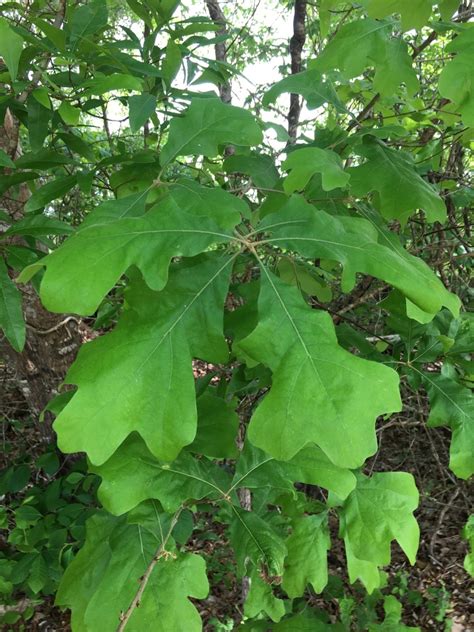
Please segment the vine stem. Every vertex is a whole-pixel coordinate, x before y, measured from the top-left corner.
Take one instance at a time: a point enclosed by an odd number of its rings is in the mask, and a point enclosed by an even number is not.
[[[120,622],[115,632],[123,632],[125,629],[135,609],[139,607],[141,599],[155,567],[161,558],[171,555],[165,548],[175,526],[184,507],[181,507],[174,515],[171,521],[170,526],[166,535],[158,548],[155,552],[143,575],[140,579],[139,587],[134,597],[127,610],[120,615]]]

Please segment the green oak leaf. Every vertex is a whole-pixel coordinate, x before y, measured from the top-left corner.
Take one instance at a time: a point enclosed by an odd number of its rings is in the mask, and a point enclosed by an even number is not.
[[[8,269],[2,257],[0,257],[0,328],[14,349],[18,352],[22,352],[25,342],[26,332],[22,309],[22,298],[20,292],[11,278],[8,273]]]
[[[377,19],[384,18],[394,13],[401,15],[402,30],[406,31],[412,29],[420,29],[427,24],[432,12],[433,0],[369,0],[367,8],[369,16]]]
[[[95,225],[99,226],[114,222],[114,221],[125,218],[141,217],[145,214],[146,206],[146,202],[149,191],[148,190],[137,193],[118,199],[108,200],[100,204],[89,212],[81,224],[81,230],[86,227]]]
[[[267,487],[294,494],[296,482],[320,486],[333,492],[341,499],[346,498],[356,485],[356,477],[350,470],[339,467],[333,464],[319,447],[313,444],[307,446],[301,450],[289,461],[278,461],[261,450],[253,446],[247,441],[236,464],[235,473],[231,489],[243,487],[251,489],[261,489]]]
[[[290,598],[302,597],[308,584],[311,584],[316,593],[321,593],[327,584],[328,580],[327,559],[327,553],[330,548],[330,540],[326,513],[295,518],[292,522],[292,533],[286,541],[288,552],[286,559],[282,583],[282,587]]]
[[[4,18],[0,18],[0,56],[4,61],[8,69],[12,81],[16,80],[18,72],[19,63],[23,48],[23,38],[14,31],[10,26],[8,21]]]
[[[352,289],[357,271],[383,280],[399,290],[423,311],[434,315],[445,305],[456,316],[459,312],[460,302],[458,297],[446,290],[440,280],[422,260],[411,255],[401,247],[395,235],[389,236],[375,224],[364,218],[333,216],[306,203],[301,196],[293,195],[279,211],[266,216],[259,226],[260,231],[272,233],[266,242],[282,248],[291,250],[311,259],[320,258],[339,261],[344,267],[342,286],[345,292]]]
[[[472,62],[474,55],[474,25],[468,25],[459,34],[446,48],[446,52],[451,53],[456,53],[455,57],[444,66],[439,78],[439,91],[442,96],[451,100],[455,105],[462,118],[463,122],[468,126],[474,126],[474,65]]]
[[[421,628],[417,627],[405,626],[402,622],[402,605],[394,595],[389,595],[384,597],[384,610],[385,616],[382,623],[374,623],[369,625],[368,632],[421,632]]]
[[[368,65],[374,65],[376,59],[383,57],[385,42],[391,31],[391,25],[387,22],[381,22],[369,19],[361,19],[343,25],[325,47],[318,57],[315,64],[318,70],[324,72],[331,71],[336,68],[342,71],[348,79],[362,74]]]
[[[341,467],[357,468],[376,451],[375,420],[378,415],[399,410],[401,406],[396,373],[390,368],[356,357],[338,345],[333,323],[328,313],[311,309],[306,303],[297,288],[287,285],[262,266],[262,274],[259,307],[260,320],[255,330],[237,344],[255,363],[263,363],[273,371],[272,387],[252,416],[248,431],[248,439],[256,446],[264,450],[276,459],[289,460],[308,443],[314,442],[322,449],[333,463]]]
[[[448,425],[452,431],[452,436],[450,450],[450,468],[459,478],[468,479],[474,472],[474,397],[471,389],[463,386],[453,379],[440,375],[424,373],[423,380],[429,396],[431,409],[428,424],[433,427]]]
[[[255,513],[232,505],[232,520],[230,528],[230,541],[235,553],[237,564],[237,569],[239,576],[247,575],[252,568],[261,569],[270,577],[281,577],[283,573],[284,559],[287,554],[287,549],[283,540],[267,520],[265,520]]]
[[[115,632],[120,622],[120,615],[126,611],[137,592],[141,578],[158,550],[161,543],[154,534],[136,524],[128,524],[123,520],[99,513],[88,520],[86,542],[64,573],[56,597],[56,604],[70,608],[72,612],[72,626],[75,632]],[[205,562],[199,555],[185,553],[179,553],[172,556],[162,556],[155,565],[140,600],[140,606],[134,609],[127,625],[127,632],[143,632],[153,621],[153,629],[157,632],[168,632],[172,630],[185,630],[191,632],[200,632],[202,628],[201,619],[194,605],[188,600],[189,596],[199,599],[206,598],[209,589],[205,569]]]
[[[412,156],[406,152],[392,149],[372,137],[366,136],[358,153],[368,159],[364,164],[349,169],[351,189],[355,195],[362,196],[373,191],[377,191],[380,197],[380,212],[387,219],[398,219],[404,225],[411,214],[418,209],[422,209],[430,222],[438,221],[443,223],[446,218],[446,206],[433,187],[422,178],[416,171]]]
[[[224,161],[223,165],[224,169],[227,173],[242,173],[249,176],[256,187],[267,188],[273,188],[279,180],[279,173],[275,166],[274,160],[270,156],[261,154],[253,153],[249,155],[239,155],[235,154],[227,157]]]
[[[99,475],[102,480],[98,494],[101,502],[107,510],[116,515],[120,515],[129,511],[143,501],[151,498],[159,500],[165,511],[171,513],[175,511],[188,499],[222,499],[230,485],[230,476],[223,469],[204,459],[198,460],[188,453],[184,452],[172,463],[163,463],[154,458],[140,437],[135,434],[128,438],[104,464],[90,467],[91,471]]]
[[[353,552],[348,538],[345,541],[345,551],[347,564],[347,568],[350,582],[354,583],[359,579],[365,587],[368,593],[370,594],[376,589],[381,587],[382,583],[382,575],[377,564],[370,561],[362,560],[356,557]]]
[[[143,216],[139,217],[124,216],[116,220],[100,224],[86,224],[56,250],[22,272],[18,280],[24,282],[45,265],[46,269],[41,284],[41,300],[50,311],[63,312],[75,312],[85,316],[94,313],[104,296],[110,291],[121,276],[130,266],[135,265],[141,270],[148,285],[155,290],[160,290],[166,284],[170,260],[175,256],[193,256],[203,251],[211,244],[231,241],[232,236],[223,233],[216,222],[199,214],[189,214],[179,209],[172,198],[166,197]],[[122,210],[122,200],[115,202]]]
[[[377,65],[373,83],[373,89],[383,95],[391,95],[396,94],[399,86],[404,82],[408,95],[413,95],[419,88],[419,81],[415,72],[412,66],[412,58],[408,52],[408,47],[402,38],[392,38],[386,41],[384,57]]]
[[[346,108],[340,100],[338,96],[333,83],[328,79],[324,79],[320,71],[314,68],[294,74],[283,79],[273,85],[265,94],[263,98],[263,105],[266,107],[274,102],[281,94],[288,93],[295,93],[303,96],[307,103],[308,109],[315,109],[327,103],[335,106],[336,110],[342,112],[346,112]]]
[[[377,88],[385,96],[390,96],[395,93],[400,83],[405,83],[410,91],[416,90],[417,80],[416,74],[410,62],[405,43],[394,43],[391,37],[392,26],[389,22],[379,21],[368,18],[364,18],[343,25],[329,42],[318,57],[314,64],[317,69],[322,72],[328,72],[338,68],[347,79],[362,75],[367,67],[375,67]],[[386,72],[391,76],[385,77]]]
[[[340,536],[344,538],[349,570],[352,577],[359,576],[369,589],[377,587],[377,567],[389,564],[391,556],[391,542],[396,539],[410,562],[414,564],[419,543],[419,528],[413,513],[418,505],[419,494],[412,475],[404,472],[384,472],[375,474],[370,477],[359,474],[357,485],[339,510],[340,520]]]
[[[213,157],[219,154],[219,146],[231,144],[249,146],[258,145],[262,139],[261,129],[250,112],[238,107],[225,104],[218,98],[200,98],[194,97],[182,117],[176,117],[170,123],[168,141],[161,152],[160,159],[162,165],[166,165],[177,156],[184,155],[203,155],[209,157]]]
[[[205,187],[188,178],[181,178],[176,182],[170,183],[169,188],[170,201],[176,205],[177,211],[181,210],[192,215],[212,218],[219,226],[225,230],[231,229],[241,221],[241,217],[248,217],[250,212],[248,206],[244,200],[231,194],[219,187]]]
[[[78,385],[78,391],[56,420],[54,426],[58,436],[58,444],[64,453],[85,451],[93,464],[100,465],[109,458],[131,432],[138,432],[154,455],[162,461],[172,461],[184,446],[190,444],[195,437],[197,416],[194,382],[191,361],[194,356],[216,363],[227,361],[228,351],[223,334],[223,310],[233,258],[215,253],[173,265],[167,287],[159,293],[150,290],[141,278],[134,278],[126,293],[127,307],[114,330],[82,347],[76,360],[66,376],[66,383]]]
[[[325,192],[339,187],[344,188],[347,184],[350,177],[342,168],[342,161],[336,153],[329,150],[322,149],[315,147],[306,147],[308,148],[299,149],[292,151],[282,165],[283,169],[290,170],[290,174],[285,179],[283,183],[283,187],[286,193],[290,194],[298,190],[303,190],[314,174],[318,173],[322,174],[322,186]]]
[[[274,596],[272,585],[263,580],[261,576],[254,569],[249,578],[249,582],[250,586],[248,594],[244,604],[244,612],[245,616],[251,619],[263,612],[267,614],[273,622],[279,622],[286,612],[284,600]]]

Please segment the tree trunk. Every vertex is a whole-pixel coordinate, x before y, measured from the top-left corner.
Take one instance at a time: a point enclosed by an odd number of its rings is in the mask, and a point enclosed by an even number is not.
[[[300,72],[302,68],[302,52],[306,37],[306,31],[305,27],[307,3],[307,0],[295,0],[293,26],[293,35],[290,40],[291,74],[296,74]],[[292,93],[290,96],[290,106],[288,116],[288,132],[290,139],[288,144],[294,144],[296,140],[297,131],[301,109],[301,102],[299,95]]]

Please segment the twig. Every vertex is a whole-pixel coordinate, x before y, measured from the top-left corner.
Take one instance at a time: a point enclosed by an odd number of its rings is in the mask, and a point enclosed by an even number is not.
[[[169,556],[170,554],[165,548],[167,543],[184,507],[181,507],[173,516],[169,529],[165,537],[153,556],[144,574],[140,579],[140,584],[136,594],[127,610],[120,617],[120,622],[115,632],[123,632],[125,629],[134,611],[140,604],[141,599],[155,567],[161,558]]]

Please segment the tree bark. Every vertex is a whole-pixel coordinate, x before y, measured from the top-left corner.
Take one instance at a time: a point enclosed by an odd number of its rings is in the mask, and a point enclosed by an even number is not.
[[[307,0],[295,0],[293,26],[293,35],[290,40],[291,74],[296,74],[300,72],[302,68],[302,52],[306,37],[306,29],[305,24],[306,20]],[[297,131],[301,109],[301,102],[299,95],[292,93],[290,96],[290,106],[288,116],[288,132],[290,139],[288,144],[294,144],[296,140]]]
[[[205,0],[210,17],[219,28],[216,35],[228,35],[227,23],[224,15],[217,0]],[[221,100],[225,103],[231,103],[231,85],[230,81],[225,81],[219,85],[219,92]],[[226,62],[227,58],[227,54],[226,41],[215,43],[215,57],[218,62]]]

